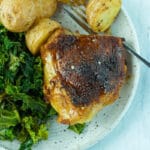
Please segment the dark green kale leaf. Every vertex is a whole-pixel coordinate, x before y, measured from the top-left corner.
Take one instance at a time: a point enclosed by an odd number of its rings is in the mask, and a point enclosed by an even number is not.
[[[9,140],[18,139],[22,143],[20,149],[31,149],[31,146],[39,141],[48,137],[48,132],[46,124],[50,116],[55,113],[51,106],[45,102],[42,89],[43,85],[43,75],[42,62],[40,56],[35,57],[30,53],[26,47],[24,33],[12,33],[8,31],[0,24],[0,140]]]
[[[22,145],[20,147],[19,150],[31,150],[32,147],[34,143],[33,143],[32,139],[28,138],[30,139],[25,139],[27,140],[20,144]]]
[[[76,133],[81,134],[83,131],[85,127],[85,123],[83,124],[79,124],[71,125],[67,128],[75,132]]]
[[[0,112],[0,129],[7,128],[15,126],[19,123],[20,123],[20,117],[17,110],[11,110],[13,111],[2,109],[1,107]]]
[[[15,133],[14,135],[13,131],[14,133],[13,128],[2,128],[4,129],[0,129],[0,140],[10,140],[11,141],[15,139]]]
[[[34,118],[30,116],[28,117],[24,117],[23,119],[23,123],[25,128],[29,134],[33,142],[33,143],[37,143],[39,140],[43,139],[47,139],[48,135],[48,132],[46,126],[42,124],[38,127],[37,124],[38,124],[38,120],[32,119]]]

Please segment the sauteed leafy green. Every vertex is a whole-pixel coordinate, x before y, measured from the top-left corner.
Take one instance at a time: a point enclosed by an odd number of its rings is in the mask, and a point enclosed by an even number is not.
[[[8,31],[0,24],[0,140],[10,140],[17,139],[23,143],[24,145],[21,146],[21,148],[25,147],[24,144],[30,146],[35,143],[42,139],[46,139],[48,136],[48,132],[46,127],[46,123],[49,117],[51,108],[50,105],[45,103],[43,99],[43,91],[42,93],[43,80],[42,63],[40,57],[36,57],[31,55],[28,51],[25,45],[24,41],[24,33],[12,33]]]

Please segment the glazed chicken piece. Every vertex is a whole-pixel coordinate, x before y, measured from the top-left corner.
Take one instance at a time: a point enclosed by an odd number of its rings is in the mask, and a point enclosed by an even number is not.
[[[122,38],[115,37],[111,36],[89,35],[69,35],[62,29],[56,31],[49,39],[47,43],[43,46],[41,50],[41,54],[44,66],[44,93],[47,100],[48,100],[58,113],[58,122],[71,125],[78,123],[82,123],[90,121],[95,114],[99,111],[105,106],[114,102],[118,98],[120,90],[125,80],[126,74],[125,55],[125,51],[122,44],[123,40]]]

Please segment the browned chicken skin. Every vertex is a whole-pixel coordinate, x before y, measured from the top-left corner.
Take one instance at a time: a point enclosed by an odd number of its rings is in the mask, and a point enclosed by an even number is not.
[[[47,99],[56,110],[59,114],[58,121],[65,124],[73,124],[86,122],[90,120],[94,115],[106,105],[113,103],[118,97],[120,89],[125,79],[126,73],[125,56],[125,52],[122,43],[123,39],[111,36],[89,35],[78,35],[80,36],[70,35],[66,34],[64,30],[62,29],[56,31],[50,38],[46,44],[42,48],[41,52],[42,58],[44,65],[44,93]]]

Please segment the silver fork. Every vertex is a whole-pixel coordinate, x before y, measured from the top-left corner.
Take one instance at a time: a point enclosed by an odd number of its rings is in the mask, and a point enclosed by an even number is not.
[[[91,34],[97,34],[97,33],[91,30],[86,20],[85,14],[85,10],[84,12],[83,8],[79,8],[80,12],[75,9],[76,8],[71,7],[72,11],[71,11],[68,9],[64,8],[65,12],[79,25],[88,33]],[[138,54],[135,52],[134,48],[130,46],[127,42],[124,41],[123,44],[127,51],[131,54],[135,56],[140,60],[147,66],[150,67],[150,62],[146,60],[146,59],[142,57]]]

